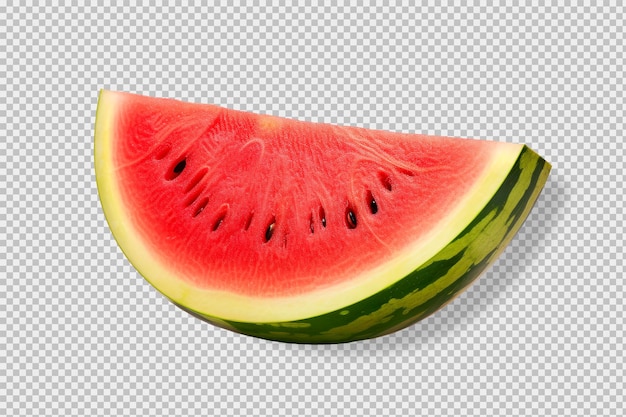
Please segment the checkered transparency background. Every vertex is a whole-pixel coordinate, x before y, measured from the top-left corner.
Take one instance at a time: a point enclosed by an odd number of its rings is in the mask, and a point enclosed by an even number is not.
[[[415,7],[147,6],[47,7],[0,6],[0,414],[12,416],[112,416],[177,415],[256,416],[397,416],[420,415],[465,416],[625,416],[624,237],[625,7],[608,5],[590,7],[498,6],[428,6]],[[388,337],[342,345],[291,345],[255,339],[215,328],[177,309],[158,294],[129,265],[110,234],[98,200],[93,167],[93,130],[98,91],[102,88],[183,99],[296,118],[383,129],[472,137],[527,143],[553,164],[553,173],[528,220],[499,260],[465,293],[433,317]]]

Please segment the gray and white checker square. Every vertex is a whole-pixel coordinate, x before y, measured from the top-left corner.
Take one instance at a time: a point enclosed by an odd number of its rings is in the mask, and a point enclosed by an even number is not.
[[[625,380],[624,173],[626,8],[614,2],[580,6],[490,5],[351,6],[191,5],[187,4],[103,5],[84,7],[66,5],[24,6],[0,4],[0,415],[13,416],[560,416],[626,416]],[[98,200],[93,167],[93,131],[98,91],[103,88],[212,104],[288,117],[372,128],[527,143],[554,165],[550,178],[526,223],[496,263],[466,292],[434,316],[390,336],[342,345],[296,345],[265,341],[221,330],[182,312],[157,293],[128,263],[110,234]]]

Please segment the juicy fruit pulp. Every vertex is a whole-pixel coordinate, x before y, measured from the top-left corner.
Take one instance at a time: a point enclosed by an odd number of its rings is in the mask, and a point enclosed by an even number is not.
[[[515,191],[519,214],[527,214],[550,169],[535,153],[520,145],[383,132],[294,121],[202,105],[102,91],[96,125],[96,171],[103,207],[114,235],[131,262],[155,287],[177,304],[217,324],[257,336],[290,341],[342,341],[375,336],[404,325],[374,312],[406,295],[434,284],[443,285],[441,271],[420,279],[407,279],[452,245],[468,248],[477,238],[485,240],[470,258],[462,251],[453,265],[461,265],[449,284],[459,286],[459,275],[484,269],[483,261],[502,248],[522,222],[497,224],[498,230],[469,234],[473,239],[460,245],[458,237],[503,188],[507,198]],[[523,185],[518,179],[504,186],[524,154],[541,163],[536,179]],[[437,297],[439,308],[459,291],[444,296],[449,286],[426,297],[425,302]],[[349,308],[369,300],[368,308]],[[498,212],[487,224],[505,218]],[[519,184],[532,192],[523,194]],[[477,263],[463,265],[463,258]],[[381,295],[395,287],[394,294]],[[423,299],[425,292],[412,300]]]

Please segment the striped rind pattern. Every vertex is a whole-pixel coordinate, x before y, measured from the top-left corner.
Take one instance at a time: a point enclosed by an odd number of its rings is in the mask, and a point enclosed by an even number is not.
[[[340,343],[377,337],[397,331],[425,318],[445,306],[464,290],[492,264],[518,231],[535,203],[546,181],[551,168],[550,164],[529,148],[525,146],[500,187],[480,213],[458,236],[437,254],[410,274],[383,290],[363,300],[328,313],[306,319],[288,322],[266,323],[249,323],[226,321],[194,312],[183,306],[179,306],[187,311],[216,325],[242,333],[266,339],[299,343]]]

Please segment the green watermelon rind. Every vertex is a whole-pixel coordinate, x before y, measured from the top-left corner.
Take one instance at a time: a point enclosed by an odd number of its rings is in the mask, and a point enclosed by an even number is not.
[[[480,213],[454,240],[433,257],[411,273],[383,290],[356,303],[325,314],[296,321],[267,323],[249,323],[224,320],[197,312],[172,301],[181,308],[213,324],[241,333],[269,340],[298,343],[340,343],[373,338],[395,332],[427,317],[442,308],[462,292],[493,263],[519,230],[535,203],[548,177],[551,165],[525,145],[515,163],[500,187]]]

